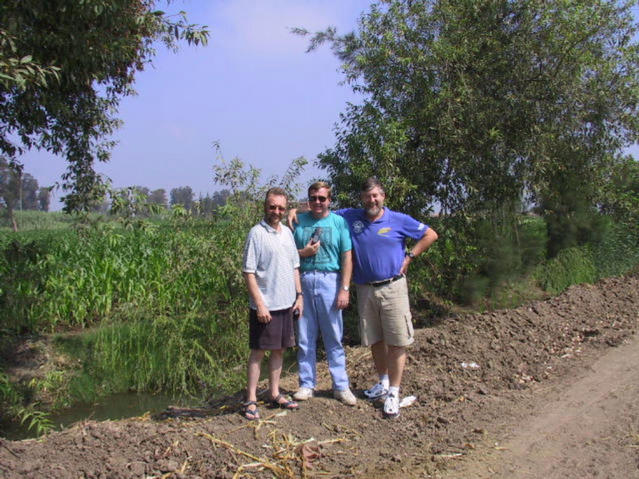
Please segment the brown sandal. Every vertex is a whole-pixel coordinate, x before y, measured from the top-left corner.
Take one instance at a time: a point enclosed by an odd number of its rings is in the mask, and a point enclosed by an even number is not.
[[[282,394],[278,394],[277,397],[271,399],[270,403],[271,407],[276,408],[280,408],[288,410],[298,410],[299,406],[296,401],[289,400],[284,396]],[[280,402],[283,398],[284,402]]]
[[[242,412],[244,416],[247,420],[259,420],[260,416],[259,411],[257,407],[257,403],[254,401],[248,401],[242,404]],[[248,408],[251,406],[255,406],[254,410]]]

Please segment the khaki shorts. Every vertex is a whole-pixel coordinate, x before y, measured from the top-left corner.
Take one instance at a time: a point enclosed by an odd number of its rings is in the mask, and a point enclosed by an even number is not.
[[[409,302],[406,277],[404,277],[396,281],[377,287],[369,285],[356,285],[359,319],[359,323],[362,345],[369,346],[383,340],[387,345],[396,346],[408,346],[414,342],[414,334]]]

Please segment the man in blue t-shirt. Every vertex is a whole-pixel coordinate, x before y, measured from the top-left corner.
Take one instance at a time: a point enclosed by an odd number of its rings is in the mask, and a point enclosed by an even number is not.
[[[331,187],[326,182],[316,182],[308,188],[309,212],[300,214],[294,232],[294,237],[300,258],[301,283],[305,304],[304,312],[297,322],[298,358],[300,389],[292,396],[297,400],[306,400],[312,398],[316,383],[316,348],[319,332],[322,336],[333,384],[333,393],[335,398],[352,407],[356,404],[356,399],[350,390],[346,367],[345,353],[342,344],[343,331],[342,310],[349,305],[349,287],[352,272],[351,239],[347,223],[343,218],[330,212],[331,194]]]
[[[384,413],[386,417],[397,417],[399,413],[399,390],[407,354],[405,348],[414,341],[406,278],[405,275],[412,260],[427,249],[439,238],[433,229],[409,216],[384,207],[385,193],[381,183],[375,178],[369,178],[363,183],[360,196],[364,209],[348,208],[334,212],[345,218],[349,226],[353,247],[353,280],[356,285],[358,297],[358,308],[362,344],[370,346],[376,370],[379,376],[379,382],[363,393],[370,399],[384,399]],[[417,241],[410,250],[406,251],[406,241],[409,238]]]

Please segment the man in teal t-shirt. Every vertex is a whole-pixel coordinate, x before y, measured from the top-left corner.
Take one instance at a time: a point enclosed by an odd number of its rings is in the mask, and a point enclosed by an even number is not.
[[[308,188],[309,212],[298,215],[299,221],[294,230],[294,236],[300,257],[300,267],[302,288],[305,304],[304,311],[297,324],[299,377],[300,387],[293,397],[298,400],[305,400],[312,397],[316,384],[316,346],[319,332],[322,336],[333,384],[334,397],[348,405],[356,405],[356,399],[350,390],[346,368],[345,353],[342,344],[343,329],[342,310],[349,305],[349,286],[352,272],[351,239],[347,223],[343,218],[330,212],[331,187],[326,182],[316,182]]]

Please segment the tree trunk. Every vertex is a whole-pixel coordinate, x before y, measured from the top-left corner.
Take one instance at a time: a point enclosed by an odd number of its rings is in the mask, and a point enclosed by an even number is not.
[[[8,216],[11,222],[13,229],[14,232],[18,232],[18,228],[14,213],[14,210],[12,206],[8,206]]]

